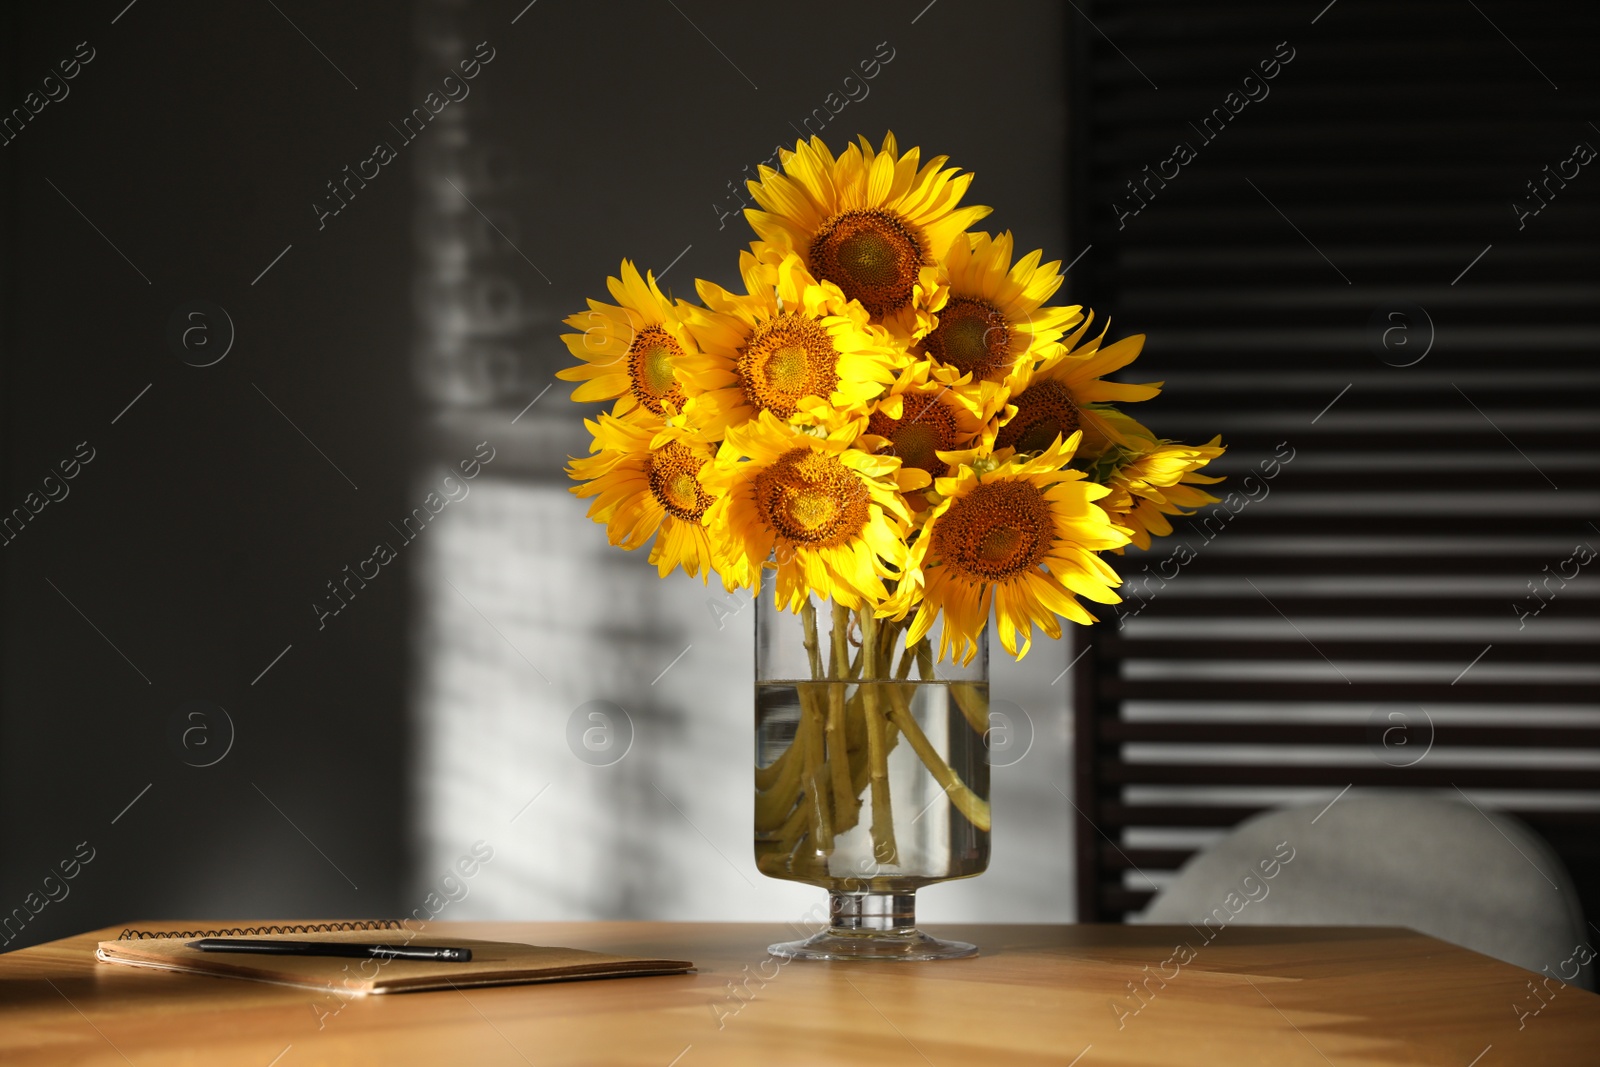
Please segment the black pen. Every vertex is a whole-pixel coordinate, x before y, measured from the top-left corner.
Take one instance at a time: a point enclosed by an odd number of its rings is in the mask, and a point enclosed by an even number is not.
[[[216,938],[206,938],[186,943],[188,947],[207,952],[233,952],[287,955],[415,960],[445,962],[470,962],[473,956],[470,949],[455,947],[419,946],[313,941]]]

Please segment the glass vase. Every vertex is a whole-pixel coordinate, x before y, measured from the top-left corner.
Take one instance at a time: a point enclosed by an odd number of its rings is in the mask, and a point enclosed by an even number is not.
[[[756,605],[755,858],[766,876],[814,884],[829,891],[828,928],[804,940],[771,945],[768,952],[784,958],[931,960],[976,955],[975,945],[932,938],[915,928],[915,892],[928,884],[980,874],[988,865],[990,828],[989,771],[985,741],[988,719],[988,651],[984,635],[970,663],[934,663],[934,647],[927,638],[908,648],[904,637],[911,615],[897,624],[814,597],[797,613],[777,608],[769,570]]]

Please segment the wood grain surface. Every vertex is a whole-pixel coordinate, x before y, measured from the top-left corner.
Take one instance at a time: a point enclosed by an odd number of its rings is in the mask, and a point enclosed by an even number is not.
[[[434,923],[428,932],[694,960],[700,969],[691,975],[351,998],[250,982],[151,972],[96,963],[94,945],[121,932],[117,926],[0,956],[0,1062],[15,1065],[103,1064],[292,1067],[317,1064],[623,1064],[641,1067],[696,1067],[713,1064],[1034,1065],[1275,1065],[1435,1064],[1450,1067],[1600,1064],[1600,997],[1403,928],[1226,928],[1206,938],[1189,926],[950,926],[932,932],[979,943],[979,958],[926,964],[778,962],[765,954],[767,943],[795,935],[778,924],[607,923]]]

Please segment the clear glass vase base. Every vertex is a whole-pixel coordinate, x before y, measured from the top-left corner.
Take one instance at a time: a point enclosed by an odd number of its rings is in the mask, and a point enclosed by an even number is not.
[[[827,930],[806,939],[769,945],[768,952],[778,958],[813,960],[865,960],[920,961],[967,958],[978,955],[978,948],[971,943],[934,938],[914,928],[889,931]]]

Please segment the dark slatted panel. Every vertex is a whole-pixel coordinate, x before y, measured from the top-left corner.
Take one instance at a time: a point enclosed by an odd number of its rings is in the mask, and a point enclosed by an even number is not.
[[[1199,441],[1221,432],[1231,450],[1215,467],[1236,495],[1176,525],[1172,539],[1120,559],[1126,602],[1081,636],[1089,646],[1074,668],[1080,917],[1089,922],[1136,912],[1190,855],[1240,821],[1283,802],[1329,803],[1345,789],[1424,789],[1515,813],[1548,838],[1571,867],[1590,915],[1600,915],[1600,570],[1575,550],[1600,540],[1600,159],[1571,171],[1576,144],[1600,145],[1594,42],[1600,39],[1600,7],[1553,3],[1181,3],[1080,1],[1071,26],[1070,204],[1075,228],[1071,297],[1150,339],[1132,380],[1165,380],[1165,394],[1137,410],[1164,435]],[[1209,139],[1195,127],[1236,89],[1258,95]],[[1174,146],[1183,141],[1195,155],[1172,176]],[[1261,81],[1259,64],[1278,58],[1274,78]]]

